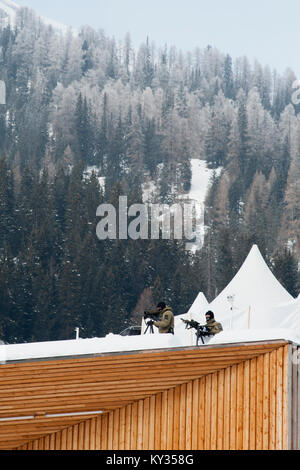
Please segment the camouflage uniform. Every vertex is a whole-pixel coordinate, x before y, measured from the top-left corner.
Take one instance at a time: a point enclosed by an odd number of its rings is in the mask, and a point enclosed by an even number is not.
[[[208,334],[213,335],[220,333],[222,330],[223,332],[223,328],[221,324],[221,323],[216,322],[214,318],[213,318],[208,321],[207,322],[205,326],[208,330]]]
[[[159,321],[155,321],[154,324],[159,330],[159,333],[174,333],[174,315],[172,309],[173,308],[167,307],[161,311],[161,320]]]

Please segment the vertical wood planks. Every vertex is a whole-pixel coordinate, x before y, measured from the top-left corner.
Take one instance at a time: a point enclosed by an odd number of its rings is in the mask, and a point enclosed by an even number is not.
[[[112,427],[112,439],[111,437],[112,445],[112,449],[114,450],[118,450],[120,446],[120,409],[116,409],[113,414]]]
[[[88,450],[95,450],[96,448],[95,440],[96,436],[96,418],[93,418],[90,422],[90,449]]]
[[[181,387],[180,386],[175,388],[174,393],[174,402],[173,409],[168,411],[173,412],[173,423],[172,450],[179,450],[179,445],[180,423],[180,392]]]
[[[260,355],[257,359],[257,380],[256,385],[257,383],[256,398],[256,450],[263,450],[263,409],[264,405],[263,400],[263,380],[264,362],[263,364],[264,357]]]
[[[283,449],[299,447],[299,422],[298,397],[300,382],[299,365],[291,362],[292,350],[289,344],[273,351],[228,367],[127,405],[121,408],[94,418],[27,444],[27,449],[126,450],[228,450]]]
[[[132,427],[130,445],[130,449],[133,450],[137,449],[137,444],[138,424],[138,403],[136,402],[132,404],[131,411],[131,425]],[[115,451],[116,450],[120,447],[114,447]],[[118,419],[118,416],[116,416],[116,419]],[[117,409],[116,412],[118,411]]]
[[[119,425],[119,450],[125,450],[125,435],[126,421],[125,416],[126,418],[126,411],[125,407],[124,407],[120,409],[119,420],[120,420]]]
[[[192,406],[193,384],[194,383],[190,382],[187,384],[186,395],[186,438],[185,449],[187,450],[191,450],[192,448],[192,433],[193,435],[192,428]]]
[[[72,450],[78,450],[78,431],[79,425],[77,424],[71,428],[73,432],[72,431],[73,437]]]
[[[262,411],[263,411],[262,434],[262,449],[269,449],[269,443],[270,421],[270,363],[270,356],[271,355],[267,354],[263,356],[263,386],[262,390],[263,394],[263,407]]]
[[[269,416],[269,450],[276,450],[276,400],[277,394],[276,371],[277,355],[276,350],[269,354],[270,379],[269,398],[270,403]]]
[[[231,386],[231,382],[230,378],[231,372],[231,368],[229,367],[225,369],[224,374],[224,416],[223,439],[223,449],[225,450],[229,450],[230,448],[230,406]]]
[[[187,388],[186,384],[184,384],[180,386],[180,390],[179,411],[180,409],[179,416],[179,450],[181,450],[185,449],[186,441],[186,388]]]
[[[240,363],[237,367],[237,402],[236,411],[237,415],[236,422],[236,450],[243,450],[243,430],[244,428],[243,415],[244,387],[244,363]]]
[[[78,450],[84,450],[84,442],[85,426],[85,422],[81,422],[79,425],[78,430]]]
[[[243,450],[249,450],[250,445],[249,443],[250,437],[249,439],[250,417],[250,361],[246,361],[244,364],[244,372],[243,395],[243,442],[242,446]]]
[[[102,419],[99,415],[96,419],[96,440],[95,444],[96,446],[96,450],[101,450],[101,435]]]
[[[55,450],[55,433],[54,433],[50,435],[50,446],[49,450]],[[32,450],[32,442],[31,444],[30,442],[31,446],[29,449],[30,450]]]
[[[73,430],[72,428],[68,428],[67,431],[67,447],[66,445],[67,450],[72,450],[73,444]]]
[[[155,426],[155,422],[156,404],[155,395],[154,395],[150,397],[149,402],[149,416],[148,420],[149,424],[149,450],[154,449],[155,437],[155,431],[156,433]]]
[[[199,418],[199,379],[193,381],[192,398],[192,424],[191,422],[192,435],[191,448],[193,449],[197,449],[198,447],[198,440],[199,428],[198,424]]]
[[[168,436],[167,432],[168,426],[168,392],[164,392],[162,393],[161,406],[161,450],[167,450],[168,448],[167,441],[168,443]]]
[[[173,439],[174,431],[174,418],[175,412],[174,397],[175,391],[176,390],[172,389],[168,392],[167,413],[167,439],[166,441],[167,449],[172,450],[174,450],[174,443]]]
[[[210,437],[211,439],[210,450],[216,450],[217,446],[217,424],[218,402],[218,378],[219,374],[218,373],[214,373],[213,375],[212,373],[211,390],[211,407],[210,414],[211,416],[210,421],[211,433]]]
[[[230,444],[230,450],[235,450],[236,446],[236,433],[237,429],[236,425],[237,423],[236,419],[237,415],[236,409],[237,401],[237,381],[236,377],[237,371],[237,366],[232,366],[231,369],[231,380],[230,407],[230,441],[229,446]]]
[[[225,397],[224,390],[224,384],[225,386],[224,379],[224,370],[223,370],[219,372],[218,376],[217,393],[218,391],[217,398],[217,437],[216,448],[217,450],[221,450],[223,449],[224,425],[224,395]]]
[[[283,434],[282,436],[283,430],[283,418],[282,414],[283,410],[283,348],[281,348],[276,351],[277,358],[276,371],[276,430],[276,434],[275,438],[276,442],[276,450],[282,450]]]
[[[300,386],[300,349],[298,346],[297,351],[297,355],[296,359],[294,356],[294,362],[296,362],[297,366],[297,384],[296,388],[297,392],[297,411],[296,418],[297,424],[296,423],[297,432],[296,430],[297,438],[297,445],[296,449],[300,451],[300,398],[299,400]]]
[[[106,450],[108,449],[107,442],[108,422],[108,414],[104,414],[101,418],[102,423],[101,428],[101,450]]]
[[[291,450],[292,440],[292,353],[292,349],[291,345],[287,345],[283,347],[283,449],[287,450]]]
[[[205,394],[203,397],[205,401],[204,404],[204,420],[205,424],[204,429],[204,450],[208,450],[210,449],[211,441],[211,399],[212,375],[210,374],[201,379],[205,382]]]
[[[291,449],[293,450],[297,449],[297,442],[298,438],[297,433],[297,424],[298,402],[298,395],[297,390],[298,378],[297,351],[298,349],[296,345],[293,345],[291,353],[292,355],[292,362],[291,366],[292,368],[291,387],[291,391],[292,395],[291,400],[291,428],[292,426],[291,433]]]
[[[161,420],[162,406],[162,394],[158,394],[155,398],[155,405],[154,416],[155,420],[154,431],[154,450],[160,450],[162,438],[162,433],[161,424],[162,418]]]
[[[139,401],[138,406],[138,421],[137,440],[137,450],[142,450],[143,448],[143,411],[144,413],[143,401]]]
[[[255,357],[254,359],[250,361],[250,408],[249,413],[250,411],[249,428],[249,450],[256,450],[256,414],[257,399],[256,401],[257,393],[257,362]]]
[[[143,423],[143,450],[149,450],[149,415],[150,409],[149,411],[150,405],[150,399],[148,398],[144,400],[144,404]]]
[[[198,417],[199,415],[198,432],[198,449],[200,450],[204,450],[205,446],[205,393],[206,383],[205,378],[203,378],[199,380],[199,412]]]

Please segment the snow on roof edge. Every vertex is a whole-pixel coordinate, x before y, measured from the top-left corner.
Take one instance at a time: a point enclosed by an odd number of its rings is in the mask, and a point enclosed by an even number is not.
[[[37,343],[32,343],[0,346],[0,364],[4,364],[9,362],[52,359],[57,358],[71,358],[92,355],[122,353],[167,349],[171,348],[175,350],[179,348],[196,346],[196,338],[194,334],[191,341],[189,336],[183,339],[172,335],[142,335],[134,337],[124,337],[117,335],[110,334],[105,338],[98,338]],[[205,346],[235,345],[239,343],[246,343],[276,341],[286,341],[300,345],[300,334],[291,330],[285,329],[271,329],[267,330],[257,330],[225,331],[206,341]],[[203,346],[200,342],[199,348]]]

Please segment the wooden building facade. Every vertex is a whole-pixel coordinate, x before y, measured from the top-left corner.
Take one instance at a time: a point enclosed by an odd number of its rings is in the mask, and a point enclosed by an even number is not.
[[[283,340],[250,343],[218,345],[116,354],[107,354],[85,357],[2,364],[0,368],[1,379],[0,392],[0,448],[26,450],[267,450],[300,449],[299,409],[298,402],[300,380],[297,345]],[[100,414],[94,416],[87,413],[96,412]]]

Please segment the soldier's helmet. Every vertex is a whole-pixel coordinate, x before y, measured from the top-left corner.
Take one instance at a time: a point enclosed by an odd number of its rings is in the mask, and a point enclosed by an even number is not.
[[[159,302],[157,306],[157,308],[162,309],[162,310],[166,308],[166,306],[165,302]]]
[[[205,315],[205,316],[211,318],[209,319],[214,319],[214,313],[212,311],[208,311]]]

